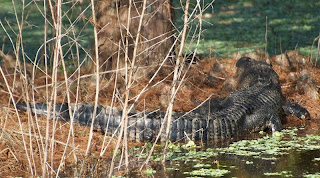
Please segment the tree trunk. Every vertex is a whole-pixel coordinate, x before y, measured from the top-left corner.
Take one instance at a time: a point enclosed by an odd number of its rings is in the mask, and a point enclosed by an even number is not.
[[[120,53],[119,69],[124,68],[125,58],[126,44],[128,44],[128,51],[129,63],[132,64],[134,45],[138,32],[139,23],[143,6],[143,0],[132,0],[132,5],[129,13],[129,0],[99,0],[98,3],[97,24],[98,28],[98,46],[100,67],[100,72],[103,71],[116,70],[118,54],[118,50]],[[147,76],[151,74],[157,66],[165,57],[169,51],[173,43],[172,32],[173,29],[172,24],[171,0],[147,0],[146,8],[141,27],[140,35],[137,47],[137,53],[134,69],[134,75],[135,79]],[[129,28],[127,28],[128,18],[130,15],[130,23]],[[124,76],[124,69],[119,72]],[[127,29],[129,29],[129,33],[127,33]],[[129,43],[125,43],[127,39]],[[119,41],[120,43],[120,51],[119,48]]]

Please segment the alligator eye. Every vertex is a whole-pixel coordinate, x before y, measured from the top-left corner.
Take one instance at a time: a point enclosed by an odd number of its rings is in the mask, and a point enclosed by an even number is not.
[[[302,114],[301,119],[305,119],[306,118],[304,114],[303,116]]]

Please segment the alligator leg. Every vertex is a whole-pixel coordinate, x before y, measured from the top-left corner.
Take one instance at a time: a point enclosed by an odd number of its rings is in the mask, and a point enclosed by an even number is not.
[[[247,128],[247,131],[254,132],[263,130],[268,127],[269,128],[272,130],[272,134],[273,133],[277,131],[281,131],[281,124],[279,116],[270,108],[266,107],[262,107],[253,113],[249,115],[247,115],[244,122],[243,123],[244,126],[241,128]]]
[[[277,131],[281,131],[281,124],[279,116],[277,114],[273,113],[269,119],[269,128],[271,128],[273,134],[274,133]]]
[[[288,103],[282,106],[282,107],[286,115],[290,115],[295,116],[301,119],[310,119],[310,113],[306,110],[308,109],[306,109],[300,105],[296,103]]]

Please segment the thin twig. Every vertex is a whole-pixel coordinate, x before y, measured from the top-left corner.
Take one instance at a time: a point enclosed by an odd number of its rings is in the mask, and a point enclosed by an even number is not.
[[[95,100],[91,123],[90,130],[87,147],[85,155],[86,157],[89,155],[93,133],[94,122],[96,118],[96,113],[98,104],[99,94],[99,74],[100,76],[99,71],[100,66],[99,63],[98,42],[97,29],[95,24],[97,24],[96,22],[95,11],[94,0],[91,0],[91,4],[92,16],[94,32],[95,51],[96,56],[95,54],[96,70],[96,77],[95,75],[96,83]],[[82,174],[84,167],[86,164],[86,158],[83,162],[82,167],[80,172],[80,176]]]
[[[20,116],[18,112],[18,110],[16,106],[16,103],[11,91],[8,83],[1,66],[0,67],[0,72],[4,80],[9,93],[10,93],[10,96],[14,106],[15,111],[17,115],[20,129],[21,132],[23,132],[23,130]],[[22,135],[24,149],[29,163],[29,166],[31,166],[32,166],[31,161],[29,156],[27,147],[24,135]],[[30,167],[31,168],[33,167]]]
[[[189,4],[189,0],[187,0],[186,3],[184,11],[184,26],[181,38],[181,42],[179,51],[178,56],[174,70],[174,74],[173,79],[171,91],[170,102],[167,110],[168,114],[167,117],[168,117],[166,129],[166,140],[163,154],[163,158],[162,162],[164,163],[166,157],[166,153],[168,145],[169,136],[171,127],[172,114],[173,106],[174,101],[177,88],[176,89],[177,82],[178,84],[179,71],[180,63],[183,63],[184,59],[182,55],[186,38],[186,33],[188,26],[187,24],[188,20],[188,14]]]

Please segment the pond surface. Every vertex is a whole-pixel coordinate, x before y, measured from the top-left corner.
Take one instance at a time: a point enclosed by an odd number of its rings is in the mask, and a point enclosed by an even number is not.
[[[234,141],[230,144],[225,142],[208,146],[210,145],[200,147],[198,143],[196,145],[192,140],[183,145],[176,143],[169,143],[165,166],[161,165],[161,161],[163,150],[163,143],[157,146],[150,160],[149,168],[141,172],[134,168],[140,168],[141,164],[147,156],[146,150],[150,150],[152,143],[146,143],[144,147],[134,147],[130,148],[130,163],[131,171],[124,177],[172,177],[176,178],[193,177],[254,177],[305,177],[320,178],[320,122],[313,121],[312,124],[296,127],[289,127],[273,134],[263,132],[248,134],[243,138],[238,141]],[[95,167],[99,167],[96,174],[102,177],[106,177],[109,166],[110,160],[106,162],[102,160],[101,164],[93,163],[91,171]],[[91,175],[92,171],[87,174]]]
[[[170,177],[191,177],[195,176],[200,177],[210,177],[216,175],[217,177],[221,174],[221,176],[228,177],[265,177],[269,176],[288,177],[302,177],[306,176],[315,177],[320,177],[320,159],[319,161],[320,154],[320,150],[313,150],[311,151],[289,151],[287,155],[279,156],[274,160],[266,160],[257,158],[241,156],[227,155],[220,155],[211,159],[201,161],[202,167],[200,164],[192,162],[185,164],[180,164],[180,166],[175,166],[173,170],[167,170],[165,174]],[[216,170],[212,169],[227,170],[225,174],[221,173],[219,174]],[[158,173],[153,176],[157,177],[163,174],[163,172]],[[207,174],[209,176],[204,176]]]
[[[261,132],[259,138],[234,142],[225,147],[219,148],[208,148],[200,150],[193,142],[189,142],[187,146],[181,146],[171,145],[171,152],[168,152],[166,168],[155,171],[153,175],[155,177],[240,177],[320,177],[320,138],[319,129],[307,128],[289,128],[276,133],[272,136]]]

